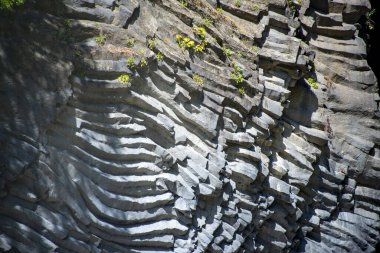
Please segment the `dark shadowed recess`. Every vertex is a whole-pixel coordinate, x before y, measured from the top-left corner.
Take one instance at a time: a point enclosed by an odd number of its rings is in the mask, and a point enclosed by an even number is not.
[[[378,0],[373,0],[369,1],[371,2],[372,9],[376,9],[376,11],[372,17],[372,19],[375,23],[375,29],[369,31],[369,39],[367,44],[369,49],[368,54],[368,62],[371,67],[375,73],[376,77],[379,78],[380,74],[380,66],[379,57],[380,53],[379,49],[380,37],[379,33],[380,31],[380,20],[379,22],[380,16],[380,1]]]

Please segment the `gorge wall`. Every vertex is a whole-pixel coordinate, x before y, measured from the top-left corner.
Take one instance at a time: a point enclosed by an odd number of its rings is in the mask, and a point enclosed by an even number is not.
[[[0,14],[0,248],[4,252],[255,252],[375,252],[380,242],[380,132],[378,82],[366,59],[366,45],[360,34],[363,18],[371,8],[368,0],[302,0],[298,1],[272,0],[203,0],[182,1],[170,0],[31,0],[14,11]]]

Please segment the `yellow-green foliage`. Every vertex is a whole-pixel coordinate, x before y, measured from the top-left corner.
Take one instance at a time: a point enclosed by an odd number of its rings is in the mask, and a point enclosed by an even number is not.
[[[212,21],[210,19],[206,18],[204,19],[203,20],[202,18],[201,23],[207,27],[211,26],[212,25]]]
[[[241,0],[235,0],[234,5],[237,7],[241,7],[241,3],[242,5]]]
[[[147,45],[148,43],[148,47],[151,51],[152,50],[156,47],[156,43],[154,38],[150,39],[149,38]]]
[[[240,66],[239,67],[236,63],[232,63],[234,64],[233,69],[230,74],[230,77],[238,84],[243,82],[244,80],[243,72]]]
[[[132,57],[130,57],[128,58],[126,63],[129,68],[131,68],[135,67],[135,65],[134,58]]]
[[[117,79],[118,81],[124,84],[125,84],[129,83],[130,77],[128,74],[124,74],[120,75]]]
[[[307,79],[307,81],[312,88],[317,89],[318,89],[318,84],[316,80],[314,78],[310,77]]]
[[[223,54],[228,58],[230,58],[234,53],[231,49],[224,47],[221,49],[223,50]]]
[[[193,74],[192,78],[197,85],[202,86],[204,82],[203,78],[197,74]]]
[[[135,39],[134,38],[130,38],[128,39],[127,40],[127,47],[133,47],[135,43]]]
[[[157,62],[158,61],[162,61],[164,59],[164,55],[160,52],[159,51],[156,55]]]
[[[216,11],[220,14],[224,13],[223,12],[223,9],[221,7],[217,7],[219,8],[216,8]]]
[[[206,32],[205,28],[200,26],[198,27],[199,26],[194,26],[193,29],[198,36],[202,39],[204,39],[206,34]]]
[[[245,94],[245,90],[244,87],[240,87],[238,90],[241,95],[244,95]]]
[[[0,10],[10,10],[15,6],[17,6],[22,4],[26,1],[24,0],[0,0]]]
[[[102,46],[103,45],[105,44],[107,39],[106,35],[102,35],[102,34],[100,35],[96,37],[95,36],[95,40],[97,44]]]
[[[255,12],[261,11],[260,10],[260,8],[258,4],[252,4],[251,6],[250,4],[250,9]]]
[[[145,57],[143,57],[140,61],[140,67],[144,67],[147,66],[147,61]]]
[[[256,54],[259,52],[259,48],[256,46],[252,46],[251,49],[252,52]]]
[[[188,3],[186,1],[182,0],[178,0],[180,3],[182,7],[187,7],[188,5]]]

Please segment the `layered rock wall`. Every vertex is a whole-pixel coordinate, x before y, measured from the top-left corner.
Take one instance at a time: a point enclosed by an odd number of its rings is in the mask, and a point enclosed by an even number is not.
[[[378,82],[366,60],[366,44],[359,34],[359,20],[372,8],[367,0],[348,0],[330,1],[308,0],[297,1],[273,0],[247,1],[105,0],[55,1],[42,0],[28,3],[24,8],[0,17],[0,120],[1,124],[0,229],[0,249],[5,252],[293,252],[374,252],[379,248],[380,212],[380,136]]]

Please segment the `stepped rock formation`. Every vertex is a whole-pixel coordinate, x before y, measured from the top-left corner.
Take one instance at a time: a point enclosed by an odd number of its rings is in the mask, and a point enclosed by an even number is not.
[[[194,0],[190,1],[162,0],[40,0],[28,2],[14,12],[0,15],[0,249],[4,252],[231,252],[375,252],[380,246],[380,132],[378,82],[366,60],[366,43],[360,36],[360,20],[371,8],[369,0],[302,0],[293,2],[282,0]],[[319,82],[316,86],[309,77]]]

